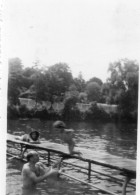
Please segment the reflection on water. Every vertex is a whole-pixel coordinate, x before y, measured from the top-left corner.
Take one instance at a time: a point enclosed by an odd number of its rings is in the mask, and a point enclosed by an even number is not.
[[[22,189],[22,195],[41,195],[41,191],[37,189],[32,189],[28,190],[26,189]]]
[[[112,154],[114,155],[132,159],[136,159],[137,129],[136,125],[125,124],[105,123],[107,124],[99,123],[71,122],[67,122],[67,127],[75,129],[75,139],[78,146],[91,149],[91,150],[99,152],[100,155],[105,154]],[[62,177],[57,180],[53,180],[50,182],[41,182],[38,186],[36,190],[28,192],[22,191],[21,169],[23,165],[21,162],[14,160],[7,160],[7,172],[6,191],[6,195],[26,195],[30,194],[39,195],[58,195],[62,194],[67,195],[80,195],[82,194],[89,195],[93,194],[98,195],[92,189],[86,186],[68,179]],[[30,126],[35,129],[40,131],[41,138],[44,138],[52,142],[59,142],[59,137],[57,133],[52,129],[52,125],[53,121],[42,121],[38,120],[16,120],[8,121],[8,130],[11,130],[11,132],[17,131],[19,132],[23,131],[28,134],[28,130],[27,126]],[[74,174],[75,170],[70,170],[70,174]],[[77,177],[80,175],[77,173]],[[84,179],[82,175],[81,178]]]
[[[16,162],[16,160],[10,160],[12,161],[7,161],[7,165],[6,178],[6,194],[9,195],[21,195],[22,191],[21,190],[22,186],[21,171],[23,165],[20,161]]]
[[[108,153],[111,154],[128,158],[135,159],[136,159],[137,134],[137,126],[133,124],[128,124],[102,123],[97,122],[99,123],[72,122],[67,122],[67,126],[68,128],[72,128],[75,130],[75,134],[76,144],[81,147],[88,148],[92,149],[98,152]],[[57,133],[53,130],[52,125],[53,121],[42,121],[38,119],[34,120],[12,120],[8,121],[8,130],[15,131],[23,131],[28,134],[28,130],[27,126],[30,126],[35,129],[40,131],[41,137],[53,142],[58,142],[59,144],[59,137]]]

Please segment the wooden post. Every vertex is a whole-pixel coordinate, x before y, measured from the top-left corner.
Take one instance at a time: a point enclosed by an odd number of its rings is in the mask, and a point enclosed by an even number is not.
[[[22,144],[20,144],[21,150],[21,154],[23,152],[23,148]]]
[[[91,172],[91,162],[88,162],[88,180],[90,180]]]
[[[126,177],[123,184],[122,195],[126,195],[126,189],[128,182],[132,179],[130,177],[126,176]]]
[[[48,165],[50,165],[50,151],[48,151]]]

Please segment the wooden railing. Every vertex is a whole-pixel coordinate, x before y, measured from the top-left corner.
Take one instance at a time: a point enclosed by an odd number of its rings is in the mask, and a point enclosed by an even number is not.
[[[124,180],[114,177],[105,173],[100,172],[91,168],[93,166],[91,166],[92,164],[97,165],[111,169],[117,170],[128,179],[128,177],[134,179],[136,176],[136,171],[134,170],[130,170],[126,168],[119,167],[119,166],[112,165],[94,160],[93,159],[85,158],[80,156],[70,155],[66,152],[58,150],[56,147],[56,149],[48,147],[44,147],[39,144],[35,144],[27,143],[17,140],[12,140],[8,139],[7,142],[8,145],[12,143],[13,144],[17,144],[14,146],[15,148],[22,151],[23,148],[32,149],[34,149],[40,151],[46,151],[47,153],[47,157],[45,153],[44,159],[45,158],[46,159],[47,158],[48,163],[46,164],[51,165],[51,161],[56,159],[53,159],[55,154],[63,156],[67,158],[72,158],[89,163],[87,167],[79,166],[79,165],[63,161],[63,163],[67,165],[71,165],[78,168],[89,171],[88,172],[88,180],[89,182],[84,181],[69,175],[62,173],[62,175],[83,183],[84,183],[90,186],[106,193],[114,195],[118,195],[118,194],[111,192],[105,189],[96,187],[96,186],[90,183],[89,183],[91,178],[92,172],[94,172],[111,178],[112,179],[116,181],[116,183],[121,183],[125,182]],[[128,185],[135,189],[135,183],[129,182],[129,184]],[[126,186],[125,186],[122,191],[122,194],[125,195],[126,193]],[[10,153],[7,154],[10,155],[16,158],[16,157],[14,154]],[[42,153],[41,156],[42,157],[43,157]],[[18,144],[18,146],[16,145]]]

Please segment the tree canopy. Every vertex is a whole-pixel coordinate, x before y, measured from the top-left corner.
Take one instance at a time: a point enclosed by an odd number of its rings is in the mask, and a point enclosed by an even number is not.
[[[12,104],[17,105],[19,97],[31,98],[37,101],[48,101],[48,100],[52,102],[57,101],[61,101],[69,103],[68,102],[81,102],[88,103],[94,101],[99,103],[116,104],[119,106],[121,114],[128,117],[132,116],[137,117],[138,105],[138,88],[139,70],[139,66],[137,61],[126,59],[122,59],[115,62],[109,64],[108,70],[110,75],[104,84],[101,79],[96,77],[93,77],[87,81],[84,80],[82,75],[80,72],[77,78],[73,78],[73,76],[69,66],[65,63],[58,63],[51,66],[44,66],[43,68],[39,66],[37,61],[32,67],[24,67],[20,58],[13,58],[9,60],[9,64],[8,87],[8,99]]]
[[[108,79],[108,83],[110,87],[111,101],[119,105],[122,112],[126,115],[135,114],[137,113],[138,105],[138,85],[139,71],[139,67],[137,61],[130,60],[126,59],[123,59],[116,62],[110,64],[109,69],[109,71],[111,74],[110,78]]]

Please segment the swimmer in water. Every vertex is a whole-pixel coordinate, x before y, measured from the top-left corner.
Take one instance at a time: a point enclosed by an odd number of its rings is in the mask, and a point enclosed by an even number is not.
[[[29,134],[23,134],[25,135],[15,137],[16,140],[18,140],[32,143],[33,144],[40,144],[39,136],[40,136],[38,131],[34,130],[31,128],[30,127],[31,131]],[[24,153],[28,150],[26,149],[30,149],[30,147],[28,146],[21,146],[21,151],[22,151],[20,155],[20,158],[23,158],[24,157]]]
[[[51,167],[51,168],[46,167],[43,163],[39,162],[39,156],[37,152],[35,151],[30,151],[27,155],[27,161],[29,161],[25,164],[24,165],[22,171],[23,188],[24,192],[26,190],[34,189],[36,186],[36,184],[42,182],[43,180],[47,179],[51,176],[57,176],[60,171],[59,169],[55,169]]]
[[[15,139],[23,141],[37,144],[40,143],[39,138],[39,132],[35,130],[31,129],[31,132],[29,134],[25,134],[20,137],[21,136],[16,137]]]
[[[74,149],[75,145],[74,136],[74,130],[72,129],[67,129],[65,128],[66,126],[64,122],[60,121],[55,121],[57,122],[54,122],[53,126],[55,130],[59,131],[60,135],[59,133],[61,141],[68,144],[68,148],[69,152],[71,155],[76,154],[80,155],[81,153],[79,151],[75,151]]]

